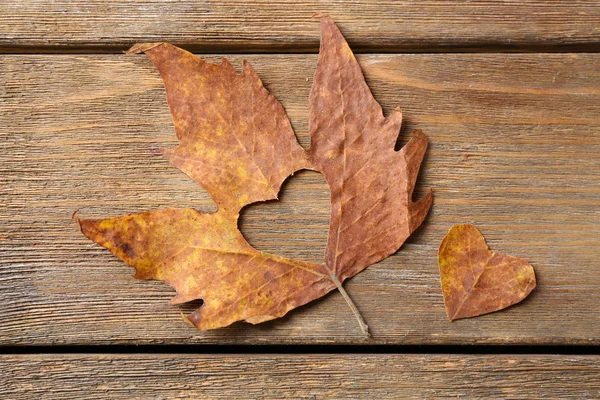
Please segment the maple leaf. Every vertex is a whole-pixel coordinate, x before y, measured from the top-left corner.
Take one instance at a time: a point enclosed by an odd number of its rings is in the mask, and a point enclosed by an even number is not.
[[[226,326],[238,320],[257,323],[282,316],[290,310],[323,295],[336,287],[322,266],[278,257],[252,248],[243,237],[237,226],[240,209],[247,204],[276,198],[283,180],[295,171],[307,165],[307,156],[297,140],[283,107],[265,88],[247,62],[241,74],[237,74],[226,59],[219,65],[208,63],[183,50],[168,44],[153,44],[134,47],[132,51],[143,50],[153,62],[163,78],[179,144],[176,149],[162,151],[169,161],[206,189],[219,208],[215,214],[205,214],[192,209],[168,209],[96,221],[80,221],[81,230],[88,238],[105,247],[122,260],[136,268],[135,278],[163,280],[177,290],[177,296],[170,301],[176,305],[203,297],[205,303],[187,318],[200,330]]]
[[[203,298],[204,304],[187,318],[199,329],[219,328],[240,320],[257,323],[280,317],[290,310],[322,296],[337,287],[355,313],[364,332],[369,332],[366,324],[340,283],[396,251],[424,219],[431,205],[431,192],[417,202],[412,202],[412,195],[420,164],[428,142],[420,131],[397,153],[394,148],[401,120],[399,111],[386,119],[364,81],[361,69],[343,37],[331,19],[324,16],[321,21],[322,41],[318,65],[310,98],[310,118],[311,148],[307,153],[299,146],[283,107],[264,87],[258,77],[247,62],[239,75],[225,58],[220,65],[214,65],[172,45],[161,43],[135,45],[129,52],[144,52],[152,61],[163,78],[179,144],[176,149],[162,151],[170,162],[207,190],[219,208],[216,213],[206,214],[190,209],[168,209],[96,221],[79,220],[82,233],[136,269],[135,278],[163,280],[178,291],[173,304]],[[299,169],[313,169],[323,173],[330,187],[332,210],[325,262],[319,265],[288,259],[254,249],[244,239],[237,225],[241,207],[254,202],[275,199],[284,179]]]
[[[472,317],[500,310],[517,303],[525,299],[537,284],[533,267],[526,261],[516,257],[508,256],[490,251],[484,238],[476,227],[472,225],[455,225],[450,230],[441,243],[439,251],[439,267],[446,311],[449,320]]]

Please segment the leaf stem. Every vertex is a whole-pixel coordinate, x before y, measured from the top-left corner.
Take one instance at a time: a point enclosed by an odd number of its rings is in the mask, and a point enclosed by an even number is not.
[[[333,273],[332,271],[328,270],[331,279],[334,283],[339,291],[340,292],[352,311],[358,322],[362,332],[366,337],[370,337],[371,335],[369,331],[368,326],[365,320],[353,301],[347,292],[346,292],[341,283]]]

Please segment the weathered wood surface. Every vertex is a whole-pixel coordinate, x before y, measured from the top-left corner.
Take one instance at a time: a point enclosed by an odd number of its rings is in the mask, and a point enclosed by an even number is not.
[[[166,355],[147,355],[84,354],[80,355],[0,355],[0,391],[4,397],[16,400],[47,398],[56,400],[63,399],[213,399],[234,398],[273,399],[386,399],[461,398],[528,399],[537,398],[592,399],[600,397],[600,360],[599,356],[422,355],[359,354],[355,355],[204,355],[188,354]]]
[[[400,104],[405,116],[402,144],[410,128],[422,128],[431,141],[419,184],[419,195],[432,186],[436,195],[430,217],[398,253],[350,280],[346,285],[375,335],[369,343],[423,344],[489,343],[600,344],[600,54],[470,54],[414,55],[367,55],[359,57],[375,95],[387,113]],[[162,282],[133,281],[132,269],[79,233],[70,216],[78,208],[82,217],[104,217],[168,207],[194,207],[212,210],[208,195],[154,151],[161,146],[174,146],[176,141],[161,80],[145,56],[103,55],[63,56],[2,55],[0,62],[0,344],[278,343],[365,343],[353,317],[338,292],[292,312],[282,319],[257,326],[238,324],[223,330],[200,332],[180,321],[180,308],[167,304],[174,292]],[[493,250],[527,259],[535,266],[539,287],[521,304],[495,314],[449,323],[445,316],[437,268],[437,247],[448,229],[455,223],[473,223],[479,227]],[[279,202],[248,207],[243,216],[241,229],[255,247],[291,257],[320,263],[325,244],[329,210],[327,185],[317,173],[303,172],[288,181]],[[307,147],[307,99],[316,62],[316,55],[245,55],[287,110],[302,144]],[[243,56],[231,56],[232,63],[239,67]]]
[[[514,0],[501,2],[486,0],[455,2],[429,0],[416,2],[407,0],[398,1],[386,0],[327,2],[316,0],[234,2],[226,0],[189,0],[170,2],[151,0],[128,0],[104,1],[78,0],[22,0],[0,2],[0,49],[4,51],[110,51],[123,50],[136,42],[169,41],[193,50],[220,52],[227,51],[315,51],[318,47],[318,25],[309,18],[316,12],[328,13],[339,23],[355,50],[396,51],[480,50],[484,49],[523,50],[566,49],[587,51],[600,48],[600,3],[596,0],[576,0],[558,3],[539,0]]]

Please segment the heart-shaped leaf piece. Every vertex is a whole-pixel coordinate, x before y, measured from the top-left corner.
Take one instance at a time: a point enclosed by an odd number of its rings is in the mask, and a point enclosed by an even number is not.
[[[493,252],[488,247],[483,236],[475,226],[464,224],[453,226],[443,240],[439,249],[439,267],[446,311],[449,320],[472,317],[500,310],[517,303],[526,298],[536,285],[536,280],[534,270],[531,264],[522,259]]]

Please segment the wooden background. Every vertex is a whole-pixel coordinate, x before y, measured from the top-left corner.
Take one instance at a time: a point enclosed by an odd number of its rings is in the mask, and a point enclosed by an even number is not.
[[[73,398],[81,389],[93,388],[84,398],[291,397],[301,398],[458,397],[530,398],[534,396],[600,398],[600,358],[593,355],[435,355],[435,347],[426,347],[423,354],[402,354],[418,345],[554,345],[558,354],[581,344],[578,353],[597,353],[600,338],[600,4],[596,1],[572,1],[562,4],[538,1],[408,2],[253,2],[246,4],[217,1],[21,1],[0,5],[0,344],[0,393],[5,398]],[[120,52],[136,42],[166,40],[197,52],[213,62],[227,56],[238,70],[243,59],[250,61],[267,87],[285,106],[301,144],[308,147],[307,100],[317,57],[319,30],[311,15],[318,10],[332,15],[357,53],[371,89],[387,114],[400,104],[405,118],[399,146],[412,128],[421,128],[431,141],[419,180],[418,195],[432,186],[436,198],[430,216],[399,252],[356,276],[345,284],[372,329],[373,339],[363,339],[353,317],[338,292],[292,312],[285,318],[256,326],[240,323],[225,329],[201,333],[181,321],[180,312],[190,312],[196,305],[172,306],[167,303],[175,292],[163,283],[133,280],[130,268],[79,233],[70,216],[78,208],[82,217],[104,217],[168,207],[194,207],[206,211],[214,209],[206,193],[157,153],[158,148],[177,145],[161,79],[145,56],[125,56]],[[535,267],[539,286],[525,302],[498,313],[449,323],[445,316],[437,266],[437,247],[448,229],[458,222],[478,225],[493,250],[528,259]],[[278,202],[248,206],[240,224],[245,237],[258,249],[320,263],[325,247],[329,214],[329,192],[322,176],[304,171],[287,180]],[[218,345],[346,344],[365,353],[371,344],[392,345],[373,354],[339,354],[335,347],[323,347],[328,355],[276,354],[258,356],[261,347],[234,347],[246,354],[203,354]],[[193,345],[194,354],[172,354],[173,345]],[[152,354],[136,346],[153,344]]]

